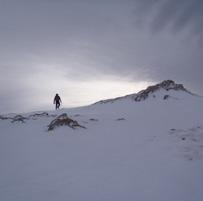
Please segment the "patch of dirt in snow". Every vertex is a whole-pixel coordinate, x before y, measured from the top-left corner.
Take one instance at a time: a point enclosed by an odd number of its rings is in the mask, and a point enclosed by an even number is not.
[[[196,160],[203,159],[203,127],[197,126],[197,127],[186,129],[171,129],[169,133],[175,140],[176,145],[177,144],[179,152],[185,159],[190,160]]]
[[[100,120],[93,118],[88,119],[91,121],[98,122]]]
[[[123,121],[127,119],[124,118],[117,118],[116,121]]]

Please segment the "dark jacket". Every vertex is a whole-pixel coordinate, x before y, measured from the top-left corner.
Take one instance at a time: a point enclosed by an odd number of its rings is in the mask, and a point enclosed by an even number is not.
[[[61,102],[61,99],[59,95],[56,95],[54,99],[54,103],[58,103]]]

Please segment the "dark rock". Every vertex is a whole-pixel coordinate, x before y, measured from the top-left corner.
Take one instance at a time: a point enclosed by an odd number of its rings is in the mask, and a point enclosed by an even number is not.
[[[100,121],[97,119],[91,118],[88,120],[93,121]]]
[[[164,95],[163,99],[165,100],[169,98],[171,96],[167,95]]]
[[[0,115],[0,120],[6,120],[11,118],[4,116]]]
[[[118,121],[122,121],[127,119],[124,118],[120,118],[116,119]]]
[[[14,122],[18,122],[25,123],[25,120],[28,120],[28,118],[24,117],[21,115],[15,115],[17,116],[13,117],[11,122],[14,123]]]
[[[62,114],[52,121],[51,122],[48,126],[48,131],[54,130],[56,128],[60,126],[67,126],[73,129],[77,128],[78,127],[83,128],[87,128],[85,127],[80,125],[77,121],[73,120],[72,119],[68,117],[66,113]]]
[[[40,113],[36,113],[29,116],[29,117],[33,118],[31,117],[45,117],[43,116],[48,117],[50,115],[46,112],[42,112]]]

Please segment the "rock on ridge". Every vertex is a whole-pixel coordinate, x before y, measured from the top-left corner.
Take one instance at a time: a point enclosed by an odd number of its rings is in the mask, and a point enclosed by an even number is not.
[[[132,100],[138,102],[147,99],[150,94],[152,94],[157,91],[161,89],[163,89],[167,91],[172,90],[179,91],[183,91],[188,93],[192,95],[196,95],[187,90],[182,84],[178,84],[176,83],[172,80],[165,80],[160,83],[152,86],[150,86],[144,90],[140,91],[140,92],[124,96],[110,99],[102,100],[95,103],[93,104],[101,104],[112,103],[126,99]],[[167,94],[163,97],[163,100],[166,100],[171,97]]]
[[[178,91],[182,91],[189,92],[188,90],[184,88],[185,87],[181,84],[176,84],[174,81],[170,80],[166,80],[156,85],[150,86],[146,89],[141,91],[140,91],[134,99],[134,100],[138,102],[146,99],[147,97],[148,99],[149,94],[151,94],[161,89],[163,89],[167,91],[172,90]]]

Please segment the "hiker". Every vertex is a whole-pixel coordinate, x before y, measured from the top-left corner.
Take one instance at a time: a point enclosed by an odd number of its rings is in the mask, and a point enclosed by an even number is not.
[[[60,105],[60,103],[62,103],[60,96],[57,94],[56,94],[54,99],[54,103],[52,103],[56,105],[56,110],[59,109]]]

